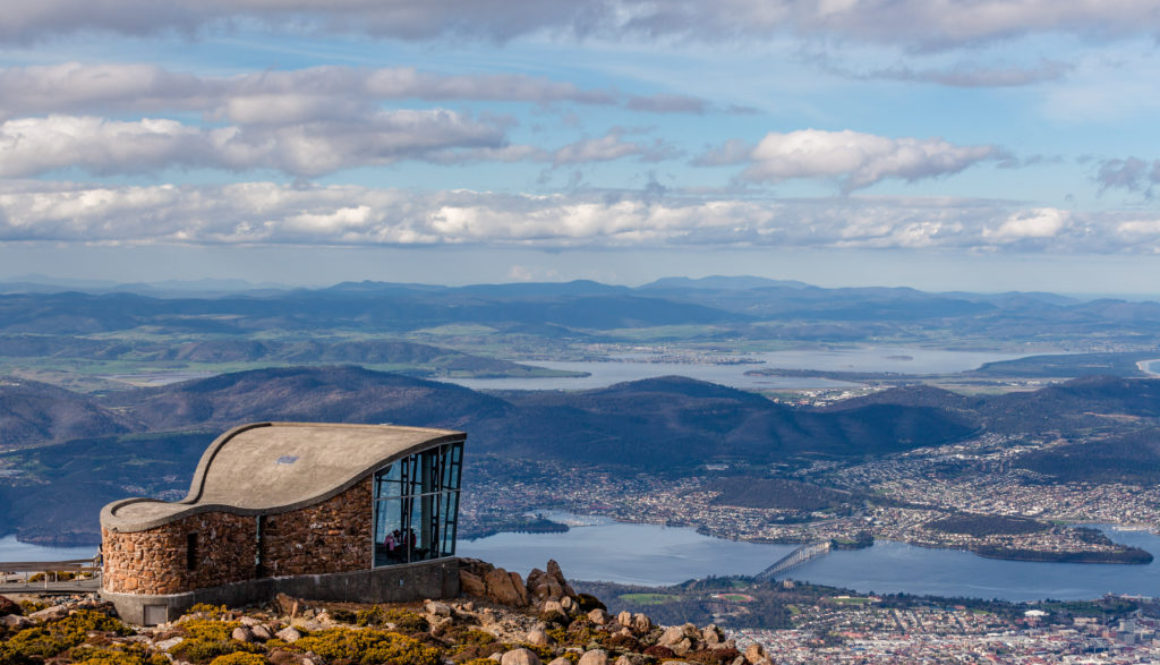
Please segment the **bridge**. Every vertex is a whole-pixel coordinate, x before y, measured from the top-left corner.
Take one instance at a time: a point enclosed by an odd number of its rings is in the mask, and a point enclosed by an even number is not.
[[[832,543],[828,540],[811,543],[803,544],[758,574],[755,579],[761,581],[769,581],[784,572],[817,557],[822,556],[829,552]]]

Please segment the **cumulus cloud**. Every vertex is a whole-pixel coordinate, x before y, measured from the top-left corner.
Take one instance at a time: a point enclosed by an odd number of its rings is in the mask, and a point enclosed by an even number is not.
[[[533,33],[565,33],[576,36],[639,37],[671,36],[713,41],[743,38],[762,39],[772,35],[833,36],[869,42],[903,43],[926,48],[945,48],[1032,33],[1061,32],[1103,39],[1140,35],[1150,36],[1160,31],[1160,9],[1154,0],[846,0],[815,2],[791,0],[518,0],[430,0],[421,4],[396,0],[181,0],[159,4],[151,0],[43,0],[13,3],[0,16],[0,40],[25,42],[49,35],[88,30],[103,30],[135,35],[170,30],[193,33],[206,25],[245,19],[277,24],[292,22],[330,31],[355,32],[398,39],[421,40],[452,36],[501,41]]]
[[[1135,157],[1130,157],[1126,159],[1112,159],[1099,162],[1095,179],[1100,185],[1102,190],[1118,188],[1133,192],[1141,193],[1151,198],[1154,186],[1160,185],[1160,160],[1155,160],[1150,163]]]
[[[758,144],[747,151],[744,143],[732,140],[720,147],[711,149],[694,159],[694,165],[710,166],[744,163],[748,165],[740,177],[745,181],[775,183],[786,180],[807,178],[836,180],[846,192],[866,187],[888,178],[912,181],[956,173],[976,163],[1001,156],[1002,152],[994,146],[957,146],[941,139],[892,138],[850,131],[829,131],[808,129],[785,133],[768,133]]]
[[[38,241],[131,244],[167,243],[190,244],[431,245],[534,246],[548,248],[589,247],[756,246],[835,248],[946,248],[959,250],[1112,253],[1160,251],[1160,213],[1070,213],[1052,208],[1026,209],[1004,202],[937,198],[867,198],[851,197],[785,200],[738,199],[671,194],[657,196],[642,192],[598,192],[548,195],[506,194],[462,190],[425,192],[340,185],[293,187],[260,181],[216,186],[97,186],[10,180],[0,184],[0,241]]]

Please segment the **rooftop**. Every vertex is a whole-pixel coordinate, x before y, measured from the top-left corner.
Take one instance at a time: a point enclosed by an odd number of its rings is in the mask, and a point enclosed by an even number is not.
[[[203,455],[195,472],[188,496],[180,502],[172,503],[145,498],[126,499],[106,505],[101,514],[101,527],[119,531],[142,531],[198,512],[215,511],[248,514],[288,511],[323,501],[344,491],[371,472],[398,457],[440,444],[465,439],[465,433],[450,430],[382,425],[361,425],[314,423],[267,423],[244,425],[230,430],[214,441]]]

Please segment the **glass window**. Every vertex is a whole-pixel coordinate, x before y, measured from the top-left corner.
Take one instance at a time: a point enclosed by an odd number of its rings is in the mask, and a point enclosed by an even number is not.
[[[376,473],[374,477],[374,566],[380,566],[419,561],[454,555],[462,460],[462,442],[456,442],[401,458]]]

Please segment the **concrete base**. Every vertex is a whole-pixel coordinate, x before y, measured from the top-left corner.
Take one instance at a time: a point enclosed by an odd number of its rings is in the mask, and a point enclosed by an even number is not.
[[[258,579],[172,595],[142,595],[101,591],[101,597],[114,604],[122,620],[132,624],[151,625],[174,620],[189,608],[198,603],[235,607],[271,600],[279,593],[310,600],[366,603],[407,602],[431,598],[452,598],[459,595],[459,558],[450,557],[429,561],[397,565],[355,572]]]

